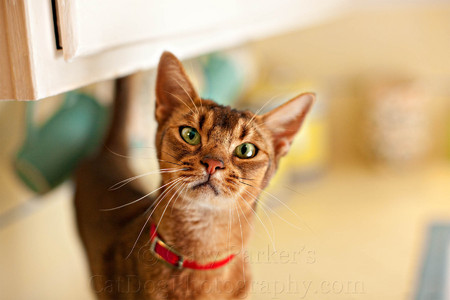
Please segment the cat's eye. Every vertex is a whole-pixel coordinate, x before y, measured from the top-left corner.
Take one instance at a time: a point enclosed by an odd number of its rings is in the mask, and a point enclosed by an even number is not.
[[[200,135],[197,130],[191,127],[181,127],[180,130],[180,134],[184,141],[191,145],[197,145],[201,142],[201,138]]]
[[[236,147],[235,151],[235,155],[240,158],[244,159],[248,159],[253,157],[256,155],[257,151],[257,150],[256,146],[250,143],[244,143]]]

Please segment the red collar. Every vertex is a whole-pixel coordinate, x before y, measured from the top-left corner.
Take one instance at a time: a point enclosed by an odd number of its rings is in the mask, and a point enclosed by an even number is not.
[[[205,264],[198,264],[197,262],[189,260],[185,260],[182,255],[178,253],[171,247],[164,242],[161,237],[156,231],[156,227],[152,222],[150,230],[150,243],[151,241],[150,249],[151,253],[158,259],[178,269],[182,269],[187,268],[187,269],[204,270],[215,269],[221,267],[225,265],[233,259],[235,255],[233,254],[221,260]]]

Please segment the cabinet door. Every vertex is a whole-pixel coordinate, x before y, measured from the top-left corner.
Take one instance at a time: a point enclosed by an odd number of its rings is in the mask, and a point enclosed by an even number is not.
[[[57,0],[58,12],[64,56],[67,60],[130,44],[161,39],[174,39],[206,31],[214,31],[223,28],[231,28],[239,23],[239,18],[244,12],[244,1],[234,0],[221,1],[199,0],[182,1],[174,0],[157,1],[153,0],[76,0]]]
[[[182,59],[200,55],[212,51],[237,45],[253,39],[258,39],[311,24],[337,13],[345,0],[326,0],[319,2],[312,0],[189,0],[2,0],[0,6],[0,99],[17,99],[26,100],[43,98],[99,81],[126,75],[141,69],[155,67],[160,54],[165,50],[171,51]]]
[[[56,0],[60,32],[65,59],[67,60],[134,43],[168,40],[182,39],[188,36],[212,33],[217,34],[231,33],[236,37],[250,37],[255,34],[264,36],[276,31],[311,21],[325,15],[333,9],[340,0],[327,0],[318,5],[314,1],[282,0],[214,0],[191,0],[187,1],[173,0],[76,0]]]

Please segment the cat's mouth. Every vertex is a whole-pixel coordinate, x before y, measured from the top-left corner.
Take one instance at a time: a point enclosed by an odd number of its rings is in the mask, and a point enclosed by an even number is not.
[[[195,184],[192,188],[193,190],[210,189],[213,191],[216,196],[220,195],[218,190],[212,183],[209,177],[208,177],[206,181]]]

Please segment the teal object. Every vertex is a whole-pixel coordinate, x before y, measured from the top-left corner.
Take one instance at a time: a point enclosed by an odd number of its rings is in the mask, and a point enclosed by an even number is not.
[[[25,141],[15,157],[14,164],[15,171],[25,184],[34,191],[41,194],[47,192],[61,183],[72,174],[80,160],[96,149],[100,142],[104,131],[107,118],[106,111],[93,97],[79,92],[68,92],[65,97],[63,104],[46,123],[38,127],[34,125],[32,119],[35,103],[28,103],[26,110],[26,136]]]
[[[436,300],[445,300],[449,298],[447,294],[450,276],[447,269],[449,261],[448,245],[450,244],[450,224],[442,223],[433,223],[429,228],[424,258],[418,282],[418,288],[415,299],[418,300],[427,300],[431,299]]]
[[[205,57],[202,61],[202,65],[205,78],[205,85],[201,93],[202,98],[211,99],[220,104],[225,105],[231,105],[240,95],[243,88],[243,75],[237,62],[230,56],[219,53],[214,53]]]

